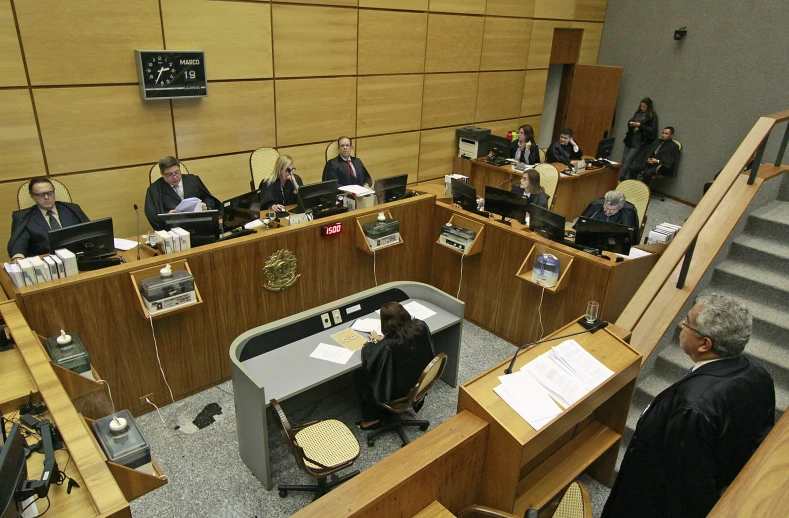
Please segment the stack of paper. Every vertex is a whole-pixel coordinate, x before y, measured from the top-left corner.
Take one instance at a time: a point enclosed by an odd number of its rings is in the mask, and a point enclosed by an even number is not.
[[[341,186],[337,189],[347,192],[356,196],[366,196],[371,194],[375,194],[373,190],[362,186],[356,185],[347,185],[345,186]]]
[[[351,328],[356,331],[364,333],[368,333],[375,332],[380,335],[382,335],[381,327],[381,323],[379,319],[367,318],[359,318],[352,324]]]
[[[498,378],[503,383],[493,390],[537,431],[562,411],[556,403],[565,408],[570,407],[614,374],[574,340],[567,340],[544,354],[539,356],[521,368],[519,372]]]
[[[202,202],[199,198],[193,197],[183,199],[175,209],[176,212],[202,212]]]

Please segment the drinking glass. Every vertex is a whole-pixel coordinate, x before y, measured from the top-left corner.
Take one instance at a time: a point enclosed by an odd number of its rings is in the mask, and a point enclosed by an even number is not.
[[[587,305],[586,312],[585,316],[587,323],[591,324],[594,323],[598,316],[599,306],[598,302],[593,301],[589,301]]]

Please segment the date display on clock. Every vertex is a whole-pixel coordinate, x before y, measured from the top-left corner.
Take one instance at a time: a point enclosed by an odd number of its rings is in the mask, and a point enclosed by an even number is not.
[[[205,57],[203,51],[135,50],[140,91],[143,100],[203,97],[207,95],[207,79],[205,69]]]
[[[321,236],[331,236],[336,235],[341,233],[342,229],[342,222],[337,222],[333,224],[321,226]]]

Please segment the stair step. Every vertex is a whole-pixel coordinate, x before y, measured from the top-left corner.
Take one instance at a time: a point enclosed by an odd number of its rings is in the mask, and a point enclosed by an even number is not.
[[[749,215],[744,232],[757,235],[769,235],[784,236],[789,226],[789,202],[776,200],[754,211]]]
[[[743,233],[736,237],[732,242],[740,247],[766,253],[773,256],[782,257],[789,261],[789,243],[782,240],[777,241],[760,235],[751,234],[747,233]]]
[[[774,271],[789,270],[789,243],[779,242],[760,236],[743,234],[733,240],[726,261],[731,260],[747,264],[753,264],[757,265],[765,271]]]
[[[780,269],[769,268],[754,264],[728,259],[715,268],[711,281],[711,287],[724,286],[728,289],[738,293],[738,299],[754,299],[776,306],[785,306],[789,298],[789,276],[782,273],[789,270],[789,263]]]

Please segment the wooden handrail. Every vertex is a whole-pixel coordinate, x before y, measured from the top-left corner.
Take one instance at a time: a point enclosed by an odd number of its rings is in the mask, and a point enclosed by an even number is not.
[[[776,123],[778,123],[783,122],[789,120],[789,110],[784,110],[786,111],[776,112],[776,113],[765,116],[765,117],[773,119]]]

